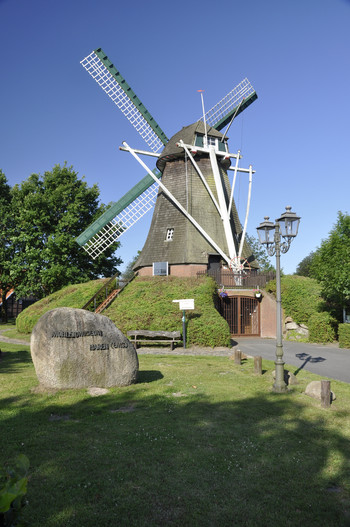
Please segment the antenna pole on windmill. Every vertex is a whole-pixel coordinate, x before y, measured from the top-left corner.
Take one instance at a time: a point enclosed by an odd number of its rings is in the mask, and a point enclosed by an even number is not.
[[[207,147],[207,134],[206,119],[205,114],[204,103],[203,94],[204,90],[197,90],[201,95],[202,108],[203,114],[203,119],[205,131],[205,144]]]

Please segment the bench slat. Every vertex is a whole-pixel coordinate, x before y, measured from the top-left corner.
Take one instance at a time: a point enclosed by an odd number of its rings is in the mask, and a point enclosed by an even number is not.
[[[156,337],[173,338],[178,338],[178,340],[181,336],[181,333],[178,331],[174,331],[170,332],[166,331],[161,331],[139,330],[132,330],[134,331],[129,331],[127,332],[127,336],[140,337],[148,337],[152,338]]]

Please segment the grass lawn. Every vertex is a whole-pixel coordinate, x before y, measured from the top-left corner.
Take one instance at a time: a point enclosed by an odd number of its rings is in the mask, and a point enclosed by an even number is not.
[[[350,526],[350,385],[332,380],[332,389],[338,397],[329,410],[323,410],[318,402],[303,395],[306,384],[319,377],[302,370],[298,373],[299,385],[293,386],[288,394],[271,393],[273,362],[263,361],[264,376],[254,376],[251,359],[236,367],[230,358],[157,355],[139,355],[140,365],[139,383],[128,387],[111,389],[107,395],[92,398],[85,389],[45,393],[36,389],[37,382],[28,347],[0,343],[3,353],[0,362],[0,396],[1,464],[21,453],[27,454],[31,464],[25,518],[31,527],[190,526]]]

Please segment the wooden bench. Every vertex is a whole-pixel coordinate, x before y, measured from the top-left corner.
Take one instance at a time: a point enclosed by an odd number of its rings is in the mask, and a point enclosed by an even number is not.
[[[128,331],[127,335],[134,344],[136,349],[138,344],[142,342],[146,344],[153,343],[159,344],[160,343],[170,344],[172,351],[174,348],[175,343],[181,342],[181,333],[178,331],[171,331],[173,332],[165,331],[136,330],[132,331]]]

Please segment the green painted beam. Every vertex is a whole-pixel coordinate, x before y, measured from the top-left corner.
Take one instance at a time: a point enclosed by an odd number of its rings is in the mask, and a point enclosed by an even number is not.
[[[255,91],[250,95],[244,99],[240,106],[238,105],[235,107],[219,121],[212,127],[219,131],[223,128],[229,124],[232,118],[235,114],[237,111],[236,117],[242,112],[251,104],[255,101],[258,97]],[[237,110],[238,107],[238,112]]]
[[[113,64],[108,58],[101,48],[97,48],[99,49],[94,50],[95,53],[118,83],[136,107],[161,141],[165,145],[169,140],[165,134],[152,116],[148,111],[144,105],[137,96],[120,73]]]
[[[147,174],[144,178],[125,194],[120,200],[115,203],[107,210],[80,235],[76,238],[76,242],[82,247],[107,224],[117,216],[123,210],[129,205],[154,183],[153,178]],[[159,180],[162,174],[155,168],[152,172]]]

